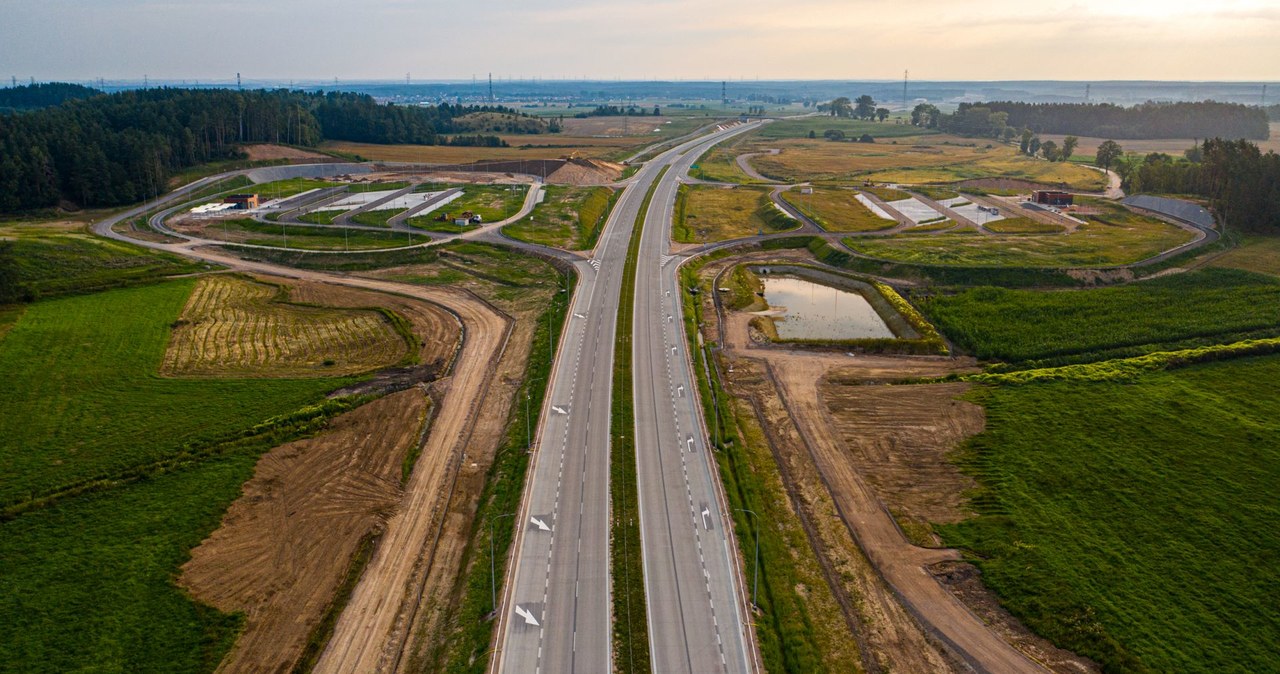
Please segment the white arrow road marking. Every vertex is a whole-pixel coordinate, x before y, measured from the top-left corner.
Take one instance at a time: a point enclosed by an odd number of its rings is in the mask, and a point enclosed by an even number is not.
[[[688,451],[693,452],[695,451],[694,444],[693,436],[689,436],[687,441]]]
[[[708,507],[704,504],[703,508],[701,513],[705,529],[709,530],[711,529],[709,521],[710,512]]]
[[[552,408],[556,413],[564,415],[568,414],[564,408],[557,406],[552,405]]]
[[[677,352],[677,347],[673,346],[671,349],[673,355],[675,355]]]
[[[577,318],[584,318],[587,317],[583,314],[574,311],[573,316]]]
[[[526,625],[536,626],[534,627],[540,626],[539,622],[530,611],[516,604],[515,610],[516,614],[524,619]]]
[[[683,397],[684,388],[683,385],[682,385],[677,388],[678,396]]]
[[[542,520],[536,517],[531,517],[531,523],[538,527],[542,531],[550,531],[550,527]]]

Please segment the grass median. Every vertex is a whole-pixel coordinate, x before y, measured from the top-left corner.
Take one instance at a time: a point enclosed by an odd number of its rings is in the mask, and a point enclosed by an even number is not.
[[[644,221],[656,188],[667,171],[665,167],[653,182],[639,210],[628,248],[623,274],[615,343],[611,424],[610,485],[611,517],[610,555],[613,609],[614,671],[625,674],[651,671],[641,545],[634,436],[635,423],[634,418],[632,369],[632,342],[637,265]]]

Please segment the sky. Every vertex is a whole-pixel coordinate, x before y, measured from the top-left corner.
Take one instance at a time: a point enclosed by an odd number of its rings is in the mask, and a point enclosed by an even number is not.
[[[0,0],[0,77],[24,80],[155,79],[234,80],[236,71],[256,80],[403,79],[407,72],[420,81],[478,77],[565,79],[898,79],[909,68],[913,80],[1233,80],[1280,81],[1280,0],[712,0],[489,0],[468,2],[421,0]]]

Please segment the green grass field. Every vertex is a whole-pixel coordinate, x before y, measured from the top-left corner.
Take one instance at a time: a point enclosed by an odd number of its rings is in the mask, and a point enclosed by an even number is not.
[[[683,243],[699,243],[720,241],[756,235],[760,233],[775,233],[799,227],[799,222],[783,214],[770,200],[768,189],[742,186],[731,189],[709,186],[682,186],[678,192],[672,235],[675,241]]]
[[[321,403],[326,392],[353,380],[186,380],[157,377],[170,332],[195,282],[194,278],[40,302],[27,306],[0,342],[0,366],[8,377],[0,398],[0,470],[5,475],[0,496],[0,672],[211,672],[234,639],[240,620],[193,602],[171,582],[190,550],[215,528],[264,450],[316,430],[333,414],[350,407],[350,402]]]
[[[959,524],[937,527],[948,543],[968,550],[1003,603],[1032,629],[1066,648],[1100,661],[1107,672],[1235,673],[1280,671],[1280,605],[1275,600],[1280,588],[1280,511],[1274,493],[1280,467],[1280,356],[1265,356],[1153,373],[1125,382],[1064,381],[984,389],[975,396],[987,409],[987,430],[958,455],[982,486],[972,500],[980,516]]]
[[[767,124],[751,134],[755,138],[765,141],[795,138],[807,138],[810,131],[814,132],[818,139],[823,139],[823,135],[826,130],[838,130],[844,133],[847,138],[857,138],[866,133],[877,139],[888,139],[930,135],[938,133],[935,131],[902,124],[895,124],[893,120],[878,122],[832,117],[827,117],[809,117],[784,120]]]
[[[386,227],[390,218],[404,211],[406,209],[398,208],[391,208],[363,212],[353,215],[350,219],[352,223],[367,226]]]
[[[298,215],[297,220],[304,223],[328,225],[333,223],[334,219],[344,212],[341,210],[325,210],[321,211],[308,212]]]
[[[1056,292],[978,288],[951,295],[938,295],[921,300],[918,305],[957,345],[981,358],[1015,362],[1038,361],[1070,362],[1141,354],[1156,351],[1280,335],[1280,280],[1237,270],[1212,269],[1173,275],[1133,284],[1088,290]]]
[[[463,195],[446,206],[447,211],[454,212],[471,211],[481,216],[485,223],[497,222],[515,215],[520,209],[528,190],[528,185],[465,185],[463,189]]]
[[[293,178],[254,185],[251,189],[265,200],[288,197],[315,189],[320,189],[339,186],[343,183],[305,178]]]
[[[152,251],[133,245],[92,236],[76,228],[65,226],[15,223],[0,226],[0,237],[12,238],[12,256],[16,264],[19,282],[39,296],[50,296],[150,282],[165,276],[191,273],[202,270],[204,266],[174,255]]]
[[[1048,223],[1025,217],[1006,218],[984,224],[983,227],[990,231],[1002,234],[1043,234],[1060,233],[1066,230],[1064,226],[1052,223]]]
[[[169,337],[169,333],[195,283],[191,278],[154,285],[40,302],[28,307],[0,344],[0,370],[6,373],[7,384],[0,392],[0,438],[0,472],[7,477],[0,485],[0,504],[6,507],[78,484],[129,473],[139,466],[170,458],[184,450],[219,440],[261,420],[305,406],[344,380],[198,380],[162,379],[156,375]]]
[[[545,189],[545,197],[526,218],[503,228],[504,233],[519,240],[570,250],[586,250],[594,246],[616,199],[618,193],[607,187],[580,187],[550,186]]]
[[[781,197],[827,231],[873,231],[892,228],[898,224],[896,220],[880,218],[859,202],[853,191],[845,189],[814,188],[813,193],[808,195],[792,190],[782,192]]]
[[[1111,266],[1138,262],[1190,241],[1194,235],[1173,225],[1125,211],[1123,215],[1110,213],[1099,216],[1085,216],[1089,221],[1070,233],[982,235],[973,231],[940,234],[929,236],[846,239],[845,244],[855,251],[881,259],[914,264],[965,266],[1067,267]]]
[[[297,225],[283,225],[263,223],[248,219],[236,219],[209,224],[205,234],[212,239],[266,246],[296,248],[321,251],[328,250],[352,250],[400,247],[422,243],[426,240],[420,235],[411,238],[409,234],[388,229],[384,232],[356,229],[310,227]]]

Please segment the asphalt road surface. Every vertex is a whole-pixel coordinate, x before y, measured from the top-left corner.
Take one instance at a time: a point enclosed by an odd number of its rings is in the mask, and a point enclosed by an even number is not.
[[[646,220],[638,258],[633,349],[638,486],[651,649],[654,672],[749,672],[754,669],[753,644],[744,626],[748,608],[737,589],[742,575],[709,450],[707,434],[694,390],[696,384],[682,322],[681,288],[677,276],[678,260],[667,254],[678,181],[703,152],[720,138],[701,143],[676,161],[656,189]]]
[[[609,559],[609,445],[613,352],[626,250],[645,195],[663,167],[674,162],[686,168],[706,146],[744,129],[739,126],[682,144],[645,163],[618,200],[591,260],[578,263],[581,281],[572,300],[569,319],[555,365],[535,448],[534,463],[518,521],[515,555],[501,608],[496,670],[502,672],[606,672],[612,670]],[[646,566],[657,567],[651,556],[663,559],[657,582],[648,582],[653,649],[657,671],[748,671],[741,618],[719,508],[712,493],[709,469],[704,463],[690,467],[699,499],[710,499],[712,530],[704,535],[706,566],[714,570],[705,579],[687,505],[682,506],[680,519],[644,530]],[[677,437],[653,438],[660,428],[677,424],[695,435],[692,406],[677,414],[666,404],[655,411],[649,403],[643,429],[637,416],[641,453],[677,446]],[[641,267],[639,284],[657,294],[656,259],[666,251],[665,232],[670,223],[652,207],[646,221],[646,249],[641,258],[656,261]],[[663,345],[637,362],[636,379],[653,377],[647,363],[656,358],[665,370],[669,347]],[[660,466],[641,461],[645,469],[679,476],[684,454],[671,454]],[[676,184],[671,171],[659,187],[668,215]],[[654,304],[636,305],[637,324],[644,323]],[[661,492],[652,492],[649,507],[660,508]],[[659,473],[642,475],[642,483],[658,483]],[[682,564],[672,566],[672,550],[676,550]],[[676,611],[674,601],[684,601],[685,612]],[[668,669],[667,662],[684,663]]]

